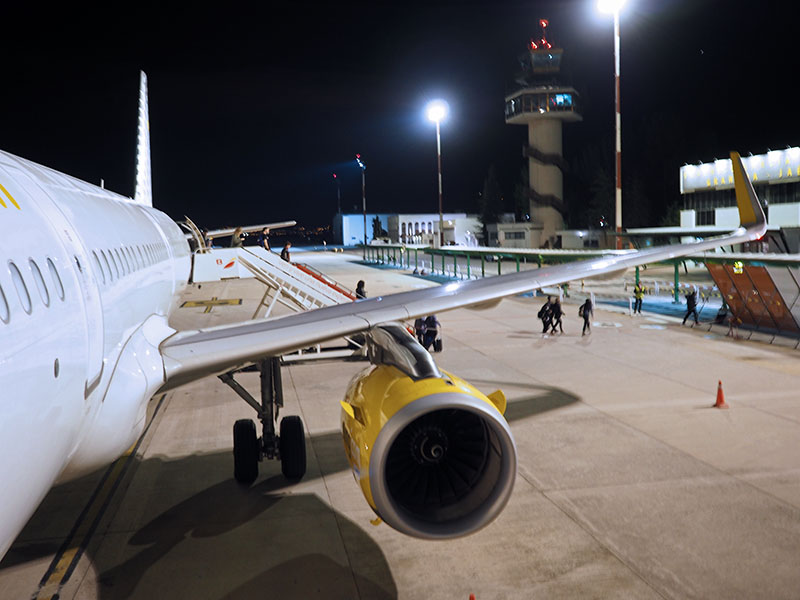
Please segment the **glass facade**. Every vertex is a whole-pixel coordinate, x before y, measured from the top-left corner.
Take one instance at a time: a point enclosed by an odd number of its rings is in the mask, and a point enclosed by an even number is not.
[[[544,114],[552,112],[578,112],[577,97],[573,92],[565,91],[548,91],[550,92],[532,93],[528,92],[522,93],[507,101],[505,105],[505,115],[506,119],[519,115],[527,113],[533,113]]]
[[[696,225],[715,225],[714,218],[714,210],[718,208],[736,207],[735,190],[731,189],[710,189],[684,194],[683,199],[683,210],[696,210]],[[788,183],[754,185],[757,196],[762,200],[767,213],[770,205],[794,203],[800,203],[800,183],[796,182]]]

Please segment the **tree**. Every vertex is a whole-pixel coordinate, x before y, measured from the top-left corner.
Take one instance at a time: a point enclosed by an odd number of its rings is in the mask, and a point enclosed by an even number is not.
[[[519,222],[530,220],[530,202],[529,191],[530,187],[529,170],[529,164],[527,160],[520,169],[518,179],[513,189],[513,193],[515,220]]]
[[[503,197],[501,188],[498,180],[495,166],[491,165],[484,181],[482,193],[479,198],[480,220],[484,226],[491,224],[497,223],[503,212]]]
[[[382,228],[382,225],[379,217],[375,216],[372,221],[372,239],[376,239],[388,235],[388,232]]]

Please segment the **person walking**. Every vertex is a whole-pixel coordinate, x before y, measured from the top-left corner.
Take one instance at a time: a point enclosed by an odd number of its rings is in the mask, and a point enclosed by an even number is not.
[[[365,283],[363,280],[359,280],[355,292],[357,299],[363,299],[367,298],[365,287]]]
[[[243,242],[245,235],[243,232],[242,227],[237,227],[234,231],[231,238],[230,245],[231,248],[239,248],[243,247]]]
[[[258,239],[258,246],[268,251],[271,251],[269,240],[269,228],[265,227],[259,234]]]
[[[552,324],[552,333],[556,334],[556,329],[558,326],[559,332],[563,334],[562,318],[563,312],[560,301],[557,297],[551,306]]]
[[[699,325],[699,320],[697,310],[697,294],[695,290],[693,290],[686,295],[687,310],[682,322],[682,325],[685,325],[686,321],[690,315],[693,315],[694,319],[696,325]]]
[[[586,335],[587,331],[591,334],[591,319],[593,316],[593,306],[590,298],[587,298],[584,304],[579,307],[579,316],[582,317],[584,321],[582,333],[582,336]]]
[[[551,326],[552,318],[552,307],[551,298],[549,295],[546,302],[540,309],[537,315],[539,319],[543,321],[543,328],[542,333],[545,334],[547,333]]]
[[[291,243],[290,242],[286,242],[280,254],[281,259],[282,259],[287,262],[291,262],[290,259],[290,255],[289,248],[291,247]]]
[[[433,346],[433,352],[441,352],[442,348],[441,331],[441,324],[435,315],[430,315],[425,318],[425,331],[422,344],[425,348],[427,350]]]
[[[634,314],[641,314],[642,303],[644,295],[644,289],[639,281],[634,288],[634,305],[633,310]]]

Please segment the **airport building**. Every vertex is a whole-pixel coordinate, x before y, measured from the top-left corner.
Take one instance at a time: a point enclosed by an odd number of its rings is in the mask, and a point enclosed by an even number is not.
[[[736,206],[731,160],[727,158],[699,164],[685,165],[680,169],[681,208],[679,225],[670,227],[626,229],[626,234],[647,244],[657,242],[658,238],[673,237],[702,237],[727,232],[739,226],[739,218]],[[769,226],[769,230],[764,242],[759,244],[751,243],[748,250],[783,253],[800,253],[800,146],[741,158],[753,183],[755,191],[764,206]]]
[[[407,213],[383,214],[367,213],[367,244],[374,239],[378,239],[393,243],[408,244],[434,245],[439,233],[439,213]],[[482,225],[477,216],[464,213],[443,213],[444,245],[455,245],[476,246],[482,237]],[[334,216],[334,241],[347,246],[360,244],[364,241],[363,213],[340,213]],[[381,233],[375,230],[373,223],[376,217],[381,224]]]

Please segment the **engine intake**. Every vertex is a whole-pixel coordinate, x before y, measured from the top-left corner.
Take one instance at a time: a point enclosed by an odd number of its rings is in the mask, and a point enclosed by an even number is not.
[[[502,511],[512,492],[516,471],[516,450],[508,425],[500,413],[489,403],[470,395],[456,392],[445,392],[422,397],[406,405],[391,417],[378,434],[372,449],[369,470],[371,492],[376,511],[386,523],[400,531],[416,537],[442,539],[467,535],[488,524]]]

